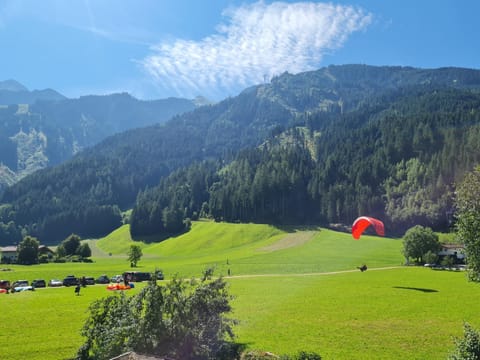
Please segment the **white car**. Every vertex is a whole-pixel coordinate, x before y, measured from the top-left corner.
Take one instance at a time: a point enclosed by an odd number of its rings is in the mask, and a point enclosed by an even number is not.
[[[51,287],[58,287],[63,286],[63,282],[61,280],[57,279],[52,279],[48,282],[48,286]]]
[[[123,276],[121,275],[116,275],[114,276],[110,279],[112,283],[119,283],[124,281]]]

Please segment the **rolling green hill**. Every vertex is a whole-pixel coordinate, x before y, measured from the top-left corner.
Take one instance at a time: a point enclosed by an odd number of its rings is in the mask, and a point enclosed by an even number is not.
[[[142,268],[160,267],[168,277],[177,273],[183,276],[191,276],[199,273],[208,266],[214,266],[219,274],[227,275],[229,268],[232,275],[297,274],[350,270],[365,263],[370,267],[379,267],[398,266],[402,264],[401,241],[391,239],[365,235],[357,242],[349,234],[316,227],[297,228],[293,227],[280,228],[262,224],[238,224],[207,222],[194,222],[190,232],[156,243],[147,244],[132,240],[127,224],[107,236],[97,241],[96,245],[103,253],[118,256],[126,254],[131,244],[140,244],[144,255],[139,264]]]

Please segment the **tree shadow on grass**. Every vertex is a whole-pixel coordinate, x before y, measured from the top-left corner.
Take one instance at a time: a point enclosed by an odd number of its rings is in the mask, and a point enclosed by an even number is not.
[[[425,288],[409,287],[398,286],[394,286],[392,287],[398,289],[413,290],[418,291],[426,293],[431,293],[438,292],[438,290]]]
[[[170,238],[172,238],[180,236],[190,231],[190,229],[184,229],[184,230],[177,232],[160,233],[151,235],[140,235],[132,236],[132,240],[142,242],[146,244],[159,243]]]

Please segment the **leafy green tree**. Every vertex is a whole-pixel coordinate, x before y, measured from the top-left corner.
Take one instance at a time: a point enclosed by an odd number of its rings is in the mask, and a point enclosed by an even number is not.
[[[424,259],[425,263],[431,264],[435,264],[436,263],[438,259],[438,255],[434,252],[433,251],[429,251],[424,255]]]
[[[75,234],[71,234],[71,235],[64,240],[63,240],[61,244],[65,250],[65,255],[68,256],[74,255],[76,254],[81,242],[81,240],[79,236]]]
[[[480,281],[480,167],[477,167],[475,170],[467,174],[464,179],[457,188],[456,199],[456,223],[457,237],[465,246],[466,261],[468,266],[468,271],[469,279],[475,281]]]
[[[418,263],[423,263],[425,255],[430,251],[433,252],[437,252],[440,248],[440,243],[438,237],[431,228],[430,228],[417,225],[407,230],[403,238],[403,253],[406,259],[412,259]]]
[[[77,353],[77,359],[108,359],[127,351],[134,351],[154,355],[167,355],[179,359],[213,359],[222,358],[218,355],[228,347],[226,337],[234,337],[231,327],[232,321],[224,316],[232,310],[229,304],[230,296],[227,290],[227,284],[221,277],[214,280],[205,275],[200,282],[193,280],[189,282],[175,278],[164,286],[159,286],[154,279],[139,293],[130,297],[120,294],[97,300],[89,307],[90,314],[82,328],[82,335],[86,340]]]
[[[76,252],[76,254],[82,258],[87,258],[91,257],[92,254],[91,249],[88,244],[89,243],[81,243],[77,249]]]
[[[464,323],[464,337],[461,339],[456,339],[455,341],[456,347],[453,353],[449,356],[449,360],[480,360],[480,333],[467,323]]]
[[[17,263],[25,265],[38,264],[38,255],[39,241],[35,238],[30,236],[26,236],[19,244],[17,250],[18,253],[17,258]]]
[[[130,246],[128,253],[128,261],[130,261],[131,265],[131,267],[135,267],[137,266],[137,262],[140,261],[140,260],[143,255],[141,247],[138,245],[134,244]]]
[[[57,245],[56,253],[56,257],[59,258],[64,258],[66,255],[66,251],[63,245],[61,243],[58,247]]]
[[[80,348],[77,354],[77,359],[110,359],[120,354],[133,349],[136,342],[136,323],[138,316],[136,309],[133,303],[133,298],[129,298],[123,292],[118,296],[111,296],[94,301],[89,308],[89,315],[80,333],[85,337],[86,341]]]

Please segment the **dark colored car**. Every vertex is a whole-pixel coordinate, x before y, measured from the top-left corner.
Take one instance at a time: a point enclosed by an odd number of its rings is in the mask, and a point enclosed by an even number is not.
[[[33,286],[35,288],[41,288],[46,287],[46,283],[45,280],[41,279],[36,279],[31,282],[31,286]]]
[[[69,275],[63,279],[63,285],[66,286],[74,286],[78,284],[79,282],[78,278],[72,275]]]
[[[10,281],[6,280],[0,280],[0,289],[4,289],[9,290],[10,288]]]
[[[147,272],[131,271],[127,272],[123,272],[123,279],[126,279],[127,281],[138,282],[147,281],[151,280],[151,273]]]
[[[110,280],[108,276],[106,275],[102,275],[100,276],[96,279],[96,283],[101,284],[109,284],[110,282]]]
[[[81,281],[83,281],[85,285],[94,285],[95,283],[95,279],[92,277],[85,277],[81,279],[83,280]]]
[[[29,286],[28,281],[26,280],[17,280],[19,281],[15,281],[12,285],[12,288],[19,287],[25,287]]]

